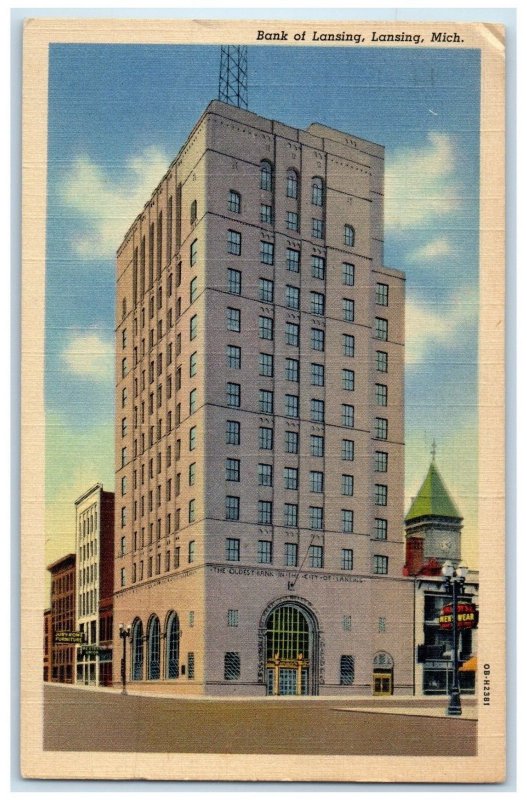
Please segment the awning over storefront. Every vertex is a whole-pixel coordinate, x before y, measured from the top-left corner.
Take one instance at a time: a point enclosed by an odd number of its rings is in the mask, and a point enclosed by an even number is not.
[[[473,656],[464,663],[462,665],[459,669],[460,672],[477,672],[477,656]]]

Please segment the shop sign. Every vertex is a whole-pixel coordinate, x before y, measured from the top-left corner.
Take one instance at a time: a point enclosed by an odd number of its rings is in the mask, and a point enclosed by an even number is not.
[[[54,640],[56,644],[82,644],[84,640],[84,637],[82,633],[74,631],[55,631]]]
[[[474,604],[470,603],[459,603],[457,606],[457,626],[458,630],[469,629],[476,627],[477,623],[477,610]],[[443,630],[452,630],[453,608],[452,604],[448,604],[442,609],[438,619],[439,627]]]

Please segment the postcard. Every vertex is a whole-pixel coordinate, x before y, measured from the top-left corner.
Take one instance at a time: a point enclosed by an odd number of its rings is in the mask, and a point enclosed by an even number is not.
[[[504,27],[482,23],[37,18],[25,20],[23,81],[21,773],[25,778],[185,780],[498,783],[505,779],[504,450]]]

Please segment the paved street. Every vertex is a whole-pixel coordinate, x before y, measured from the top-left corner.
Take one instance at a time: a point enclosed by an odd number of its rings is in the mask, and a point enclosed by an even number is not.
[[[425,715],[431,701],[422,700],[412,701],[413,714],[393,713],[398,703],[397,698],[356,698],[352,700],[317,698],[259,699],[255,700],[189,699],[128,695],[107,691],[90,691],[47,683],[44,688],[44,749],[49,750],[70,750],[133,752],[172,752],[297,754],[469,756],[476,754],[477,721],[471,719],[416,715],[414,711],[420,707]],[[409,704],[401,698],[401,711]],[[364,710],[353,710],[354,704]],[[381,713],[384,703],[387,713]]]

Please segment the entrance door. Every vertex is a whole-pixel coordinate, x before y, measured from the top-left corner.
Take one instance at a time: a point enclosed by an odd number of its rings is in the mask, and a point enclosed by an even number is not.
[[[373,678],[373,693],[376,695],[382,694],[385,695],[392,695],[392,672],[388,673],[374,673]]]
[[[299,607],[291,604],[280,606],[271,613],[267,621],[266,644],[267,689],[269,694],[278,695],[304,695],[310,693],[313,638],[312,626],[309,620]]]

